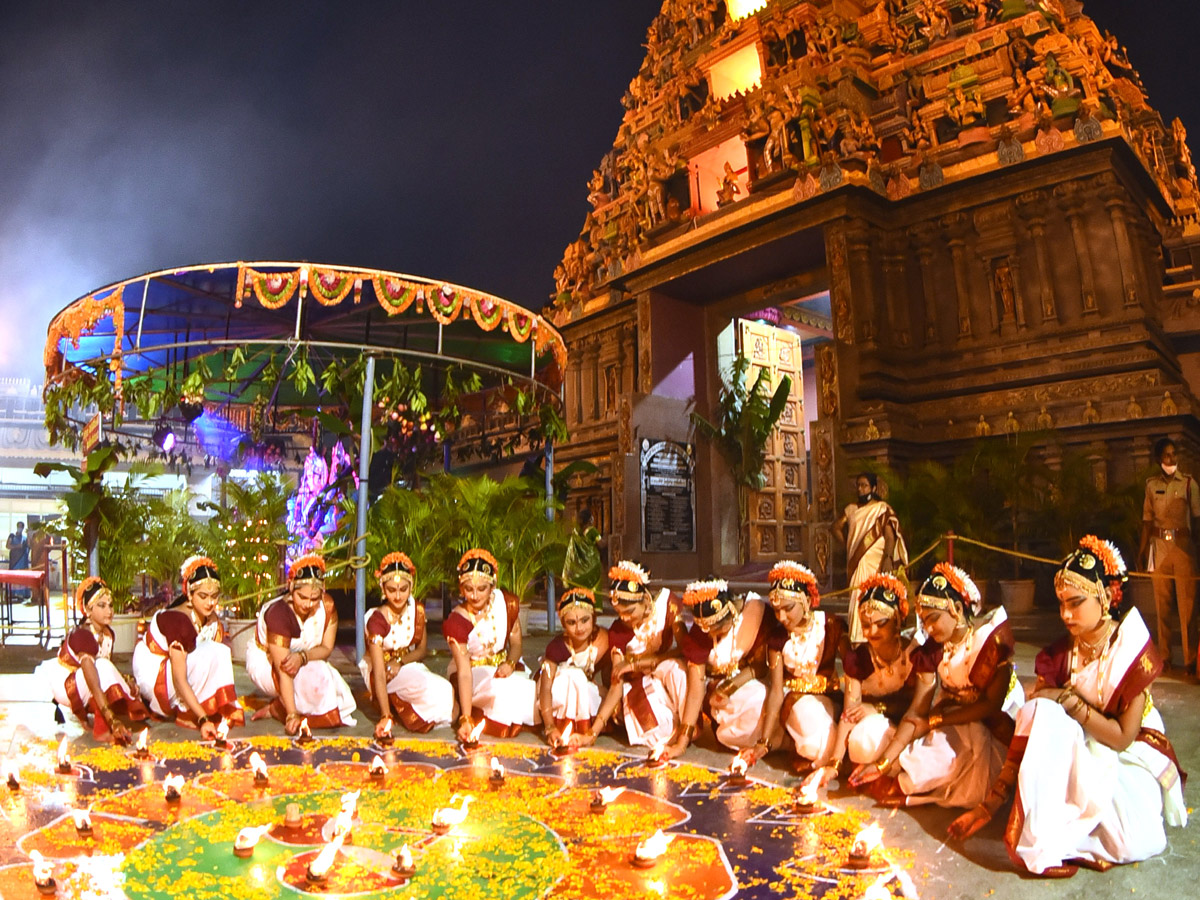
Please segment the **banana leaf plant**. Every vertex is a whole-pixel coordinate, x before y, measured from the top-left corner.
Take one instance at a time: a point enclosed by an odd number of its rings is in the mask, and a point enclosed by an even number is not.
[[[749,508],[750,494],[763,488],[766,482],[765,465],[768,446],[773,432],[784,411],[791,389],[791,379],[784,375],[772,393],[768,369],[760,368],[752,385],[746,386],[746,376],[751,360],[740,354],[732,365],[727,382],[721,386],[712,421],[695,411],[690,413],[690,419],[698,437],[711,444],[726,464],[738,494],[739,526],[738,563],[747,562],[749,551]]]

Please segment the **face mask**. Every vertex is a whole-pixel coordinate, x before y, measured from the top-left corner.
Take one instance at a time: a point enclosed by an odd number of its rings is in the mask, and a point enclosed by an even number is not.
[[[1176,465],[1165,465],[1164,463],[1161,467],[1164,473],[1169,477],[1173,476],[1177,472],[1178,466]]]

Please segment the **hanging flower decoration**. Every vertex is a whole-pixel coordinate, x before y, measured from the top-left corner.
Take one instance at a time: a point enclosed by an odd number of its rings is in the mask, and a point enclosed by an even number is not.
[[[429,302],[429,309],[432,317],[442,325],[449,325],[457,318],[463,303],[463,293],[445,285],[444,285],[432,292]]]
[[[377,300],[388,315],[392,315],[405,312],[414,300],[417,292],[413,285],[394,277],[381,274],[375,276],[372,280]]]
[[[485,331],[492,331],[500,324],[505,315],[506,309],[504,305],[492,297],[481,297],[469,304],[473,317],[477,325]]]
[[[43,360],[46,371],[52,377],[62,372],[64,359],[60,347],[60,341],[65,337],[76,350],[81,337],[92,332],[96,325],[106,317],[112,319],[114,332],[114,348],[108,366],[114,381],[114,391],[117,398],[122,397],[123,373],[121,365],[125,312],[123,298],[124,285],[120,285],[101,300],[93,294],[83,298],[61,312],[50,324],[43,355]]]
[[[351,273],[341,272],[336,270],[313,267],[309,272],[308,285],[318,302],[326,306],[335,306],[341,303],[355,285],[355,278]]]
[[[528,340],[533,330],[533,318],[525,312],[512,309],[509,313],[507,329],[510,334],[517,342],[522,343]]]
[[[246,267],[244,271],[244,279],[243,284],[247,284],[263,307],[272,310],[281,308],[293,297],[300,283],[300,270],[265,273]]]

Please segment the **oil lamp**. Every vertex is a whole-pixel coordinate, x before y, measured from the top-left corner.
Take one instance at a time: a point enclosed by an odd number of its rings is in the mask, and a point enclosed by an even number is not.
[[[872,856],[882,844],[883,830],[876,822],[859,830],[854,839],[847,863],[848,867],[858,869],[865,869],[870,865]]]
[[[269,829],[269,825],[245,827],[241,829],[235,838],[233,851],[235,856],[246,859],[252,855],[259,840]]]
[[[436,834],[445,835],[454,827],[462,823],[466,818],[469,804],[474,798],[470,795],[461,796],[461,806],[457,807],[451,806],[443,807],[435,810],[432,819],[432,829]],[[456,793],[450,799],[451,805],[460,799],[460,795]]]
[[[167,803],[177,803],[181,801],[182,796],[181,791],[184,784],[184,776],[177,774],[173,775],[169,775],[165,778],[163,783],[164,791],[164,796]]]
[[[53,896],[58,889],[52,873],[52,864],[47,861],[38,850],[31,850],[30,855],[33,865],[33,877],[39,893],[46,896]]]
[[[3,770],[7,786],[10,791],[20,791],[21,787],[15,768],[10,762],[5,761],[3,765]]]
[[[306,878],[309,883],[321,885],[326,883],[329,871],[342,844],[343,836],[337,836],[325,846],[309,864],[306,871]]]
[[[302,821],[299,805],[295,803],[288,803],[285,808],[284,826],[289,829],[297,829],[301,827]]]
[[[388,747],[392,745],[394,741],[392,730],[393,724],[391,720],[389,719],[386,724],[384,732],[377,740],[378,744],[384,747]]]
[[[380,756],[376,755],[370,764],[369,769],[369,775],[374,779],[378,781],[383,781],[388,773],[388,769]]]
[[[300,725],[296,739],[297,743],[304,745],[311,743],[314,739],[306,717],[301,719]]]
[[[591,811],[596,814],[604,813],[609,805],[627,789],[623,786],[615,786],[613,787],[603,787],[593,792],[589,807]]]
[[[269,783],[268,771],[265,762],[259,753],[256,751],[251,753],[249,760],[250,765],[253,771],[253,779],[255,784],[261,786]]]
[[[77,809],[72,811],[73,820],[78,835],[82,837],[91,837],[93,834],[93,828],[90,816],[90,811],[86,809]]]
[[[219,749],[229,749],[228,737],[229,729],[229,724],[226,720],[222,719],[219,723],[216,730],[216,735],[214,741],[214,746]]]
[[[472,750],[478,747],[480,737],[484,728],[486,720],[482,718],[471,730],[466,741],[462,742],[463,749]]]
[[[633,865],[640,868],[651,868],[656,864],[666,851],[674,836],[664,834],[660,828],[650,837],[639,843],[632,859]]]
[[[794,812],[803,815],[811,815],[821,809],[818,796],[818,792],[820,785],[821,771],[817,770],[810,774],[798,787],[794,796],[792,806]]]
[[[728,772],[726,783],[732,786],[743,786],[747,784],[747,773],[749,766],[749,762],[743,754],[744,751],[738,753],[731,761]]]
[[[655,741],[650,746],[646,762],[647,767],[658,768],[666,764],[666,760],[663,757],[666,749],[665,744],[659,741]]]
[[[145,728],[140,732],[135,746],[134,757],[140,760],[151,760],[152,756],[148,749],[148,743],[149,729]]]
[[[407,878],[411,878],[416,872],[415,863],[409,846],[406,842],[397,853],[393,867],[393,871],[400,876]]]
[[[505,778],[505,769],[496,756],[492,756],[490,760],[490,774],[489,781],[493,789],[497,789],[503,785]]]
[[[57,770],[59,774],[69,775],[73,771],[68,750],[68,742],[66,737],[64,736],[57,750]]]
[[[573,732],[573,722],[569,721],[563,729],[558,743],[552,750],[552,754],[559,757],[569,755],[574,752],[571,747],[569,742]]]

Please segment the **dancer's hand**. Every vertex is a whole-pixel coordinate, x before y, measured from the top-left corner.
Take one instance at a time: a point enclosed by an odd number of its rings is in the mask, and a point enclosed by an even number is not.
[[[851,787],[858,787],[876,781],[885,774],[879,770],[875,763],[867,763],[858,765],[851,774],[848,780]]]
[[[125,746],[131,743],[132,739],[129,729],[120,721],[114,720],[111,724],[112,739],[114,743],[119,746]]]
[[[211,721],[207,721],[199,726],[200,737],[204,741],[215,741],[217,733],[217,726],[215,722]],[[115,735],[115,726],[114,733]]]
[[[505,661],[496,668],[494,675],[495,678],[504,678],[512,675],[515,670],[515,668],[512,663]]]
[[[383,717],[375,724],[374,735],[375,739],[382,739],[391,735],[390,727],[392,724],[392,719],[389,717]]]
[[[874,707],[859,703],[846,707],[841,716],[842,720],[850,724],[858,724],[871,713],[875,711]]]

